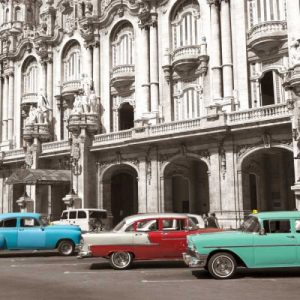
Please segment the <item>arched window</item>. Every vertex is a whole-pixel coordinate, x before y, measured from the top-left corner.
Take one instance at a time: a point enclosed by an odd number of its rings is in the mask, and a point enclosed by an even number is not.
[[[22,21],[21,9],[20,7],[16,7],[15,9],[14,20],[17,21]]]
[[[119,25],[115,32],[112,36],[112,43],[111,41],[112,49],[112,67],[123,65],[133,65],[134,63],[134,57],[133,53],[134,47],[134,37],[132,25],[128,23],[123,24],[125,23]]]
[[[9,21],[9,9],[7,8],[4,13],[4,23],[10,22]]]
[[[202,32],[202,30],[199,15],[199,6],[196,1],[190,0],[185,1],[179,1],[179,5],[176,6],[174,10],[171,21],[172,31],[172,42],[173,50],[182,47],[194,45],[199,45]]]
[[[80,45],[76,43],[75,43],[70,46],[70,47],[66,48],[65,54],[63,60],[63,67],[64,65],[63,72],[63,76],[64,82],[72,81],[81,79],[81,52]]]
[[[201,104],[199,92],[193,87],[189,87],[185,89],[181,92],[181,93],[176,96],[175,107],[175,116],[176,120],[185,120],[200,117],[202,109],[200,104]]]
[[[39,80],[38,75],[38,68],[37,61],[34,59],[32,59],[25,64],[23,68],[23,74],[22,72],[23,78],[23,95],[28,94],[37,94],[39,89],[38,84]]]
[[[286,0],[247,0],[248,8],[248,26],[250,30],[254,25],[266,22],[273,21],[281,21],[286,20],[287,9],[286,6]]]

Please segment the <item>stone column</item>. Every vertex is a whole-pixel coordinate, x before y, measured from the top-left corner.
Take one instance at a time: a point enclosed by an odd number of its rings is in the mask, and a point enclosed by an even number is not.
[[[9,88],[8,107],[8,140],[12,140],[14,135],[13,132],[13,128],[14,110],[14,76],[13,72],[10,72],[8,82],[9,80]]]
[[[219,0],[208,0],[208,4],[210,5],[211,11],[211,52],[210,61],[212,73],[212,82],[213,96],[213,100],[222,100],[222,76],[221,63],[222,65],[221,58],[221,44],[220,21],[220,16],[219,11],[220,5]]]
[[[0,105],[0,124],[3,124],[3,106],[2,107],[4,98],[3,95],[3,86],[2,77],[0,77],[0,103],[2,103],[2,105]],[[3,125],[0,128],[0,140],[2,140],[2,132],[3,128],[2,127]]]
[[[47,99],[52,110],[50,112],[49,118],[50,122],[52,120],[53,110],[53,63],[52,59],[49,59],[47,63]]]
[[[145,113],[149,113],[149,106],[150,106],[149,102],[150,98],[149,81],[150,80],[149,75],[149,59],[148,61],[149,53],[149,30],[148,26],[142,26],[138,31],[136,47],[138,62],[136,65],[136,84],[137,84],[136,88],[137,92],[136,107],[136,114],[135,118],[137,122],[140,121]]]
[[[95,93],[99,98],[100,94],[100,48],[99,41],[96,41],[93,50],[93,77],[94,89]]]
[[[221,20],[222,42],[222,52],[223,74],[223,95],[226,100],[231,100],[233,97],[233,76],[232,67],[233,69],[232,62],[232,47],[231,30],[230,11],[229,0],[221,0]]]
[[[93,80],[93,51],[92,47],[89,47],[85,50],[87,51],[86,62],[86,67],[85,71],[88,76],[89,79],[92,80]]]
[[[41,83],[41,90],[40,92],[44,95],[46,95],[47,87],[47,65],[46,61],[42,61],[41,64],[41,79],[40,77]]]
[[[147,172],[146,161],[140,161],[139,167],[138,182],[138,213],[146,213],[147,211],[148,196],[147,193]]]
[[[8,77],[6,76],[4,76],[4,80],[3,95],[3,110],[2,119],[3,123],[2,132],[2,141],[7,141],[8,135],[8,129],[7,131],[8,125],[8,119],[7,121],[8,115]]]
[[[158,112],[159,95],[159,91],[158,60],[158,43],[157,22],[157,15],[153,13],[152,18],[152,23],[150,27],[150,80],[151,102],[151,112]]]

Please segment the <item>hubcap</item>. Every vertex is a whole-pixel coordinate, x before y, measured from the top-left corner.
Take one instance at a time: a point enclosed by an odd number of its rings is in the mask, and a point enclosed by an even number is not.
[[[217,276],[222,277],[227,277],[231,275],[234,269],[234,264],[232,260],[229,257],[225,256],[219,256],[215,258],[212,265],[214,271]]]
[[[72,250],[72,245],[69,243],[63,243],[61,247],[61,252],[66,255],[67,255],[71,254]]]
[[[130,254],[126,252],[118,252],[113,254],[113,260],[116,266],[122,268],[126,267],[129,264],[130,260]]]

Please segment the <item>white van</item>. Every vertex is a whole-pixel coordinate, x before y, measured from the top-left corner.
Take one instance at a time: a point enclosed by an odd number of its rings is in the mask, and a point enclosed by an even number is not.
[[[84,232],[90,231],[97,232],[107,229],[108,222],[107,215],[107,211],[103,209],[71,209],[67,210],[63,210],[60,220],[51,222],[54,224],[59,224],[76,225],[80,226],[81,230]]]

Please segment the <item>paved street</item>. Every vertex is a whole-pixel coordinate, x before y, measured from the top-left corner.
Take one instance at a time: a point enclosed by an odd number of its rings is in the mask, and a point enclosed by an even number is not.
[[[234,300],[261,299],[298,299],[300,289],[299,285],[300,269],[296,270],[256,271],[240,271],[237,279],[222,281],[213,280],[205,271],[194,271],[185,267],[181,262],[141,262],[134,265],[133,269],[126,271],[113,271],[104,259],[88,259],[80,260],[75,257],[61,257],[54,253],[38,253],[33,254],[29,253],[7,254],[0,254],[0,300],[9,300],[29,300],[37,299],[42,300],[55,299],[59,300],[70,299],[98,299],[128,299],[132,300],[163,299],[230,299]]]

